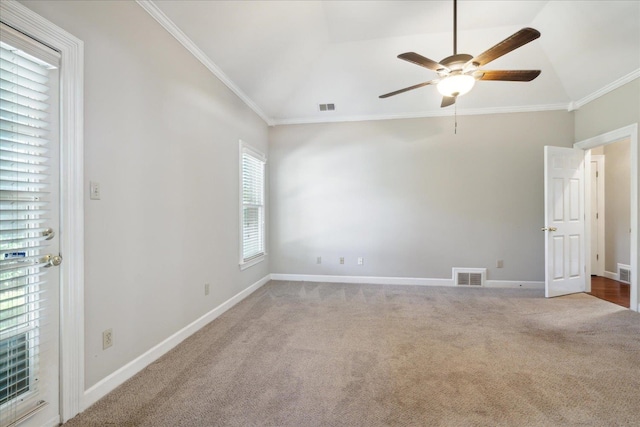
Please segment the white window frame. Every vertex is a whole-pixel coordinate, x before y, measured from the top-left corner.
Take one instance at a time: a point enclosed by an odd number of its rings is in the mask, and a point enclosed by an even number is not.
[[[267,192],[266,190],[267,184],[266,180],[267,176],[267,158],[264,154],[252,147],[241,139],[239,142],[239,230],[239,265],[241,270],[244,270],[263,261],[267,255],[267,229],[266,225],[267,219]],[[243,227],[244,221],[243,214],[244,210],[243,195],[243,154],[247,154],[264,163],[263,175],[263,205],[262,203],[263,213],[262,229],[263,237],[263,250],[262,254],[244,260],[244,238]]]

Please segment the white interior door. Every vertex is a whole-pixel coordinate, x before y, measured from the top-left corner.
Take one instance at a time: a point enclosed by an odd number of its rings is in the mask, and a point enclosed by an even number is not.
[[[579,149],[544,146],[545,209],[545,226],[543,230],[545,234],[545,297],[552,297],[585,291],[585,269],[584,238],[585,234],[584,187],[584,151]]]
[[[0,28],[0,280],[0,426],[50,426],[59,424],[59,303],[60,261],[59,193],[58,58],[57,53],[2,24]]]

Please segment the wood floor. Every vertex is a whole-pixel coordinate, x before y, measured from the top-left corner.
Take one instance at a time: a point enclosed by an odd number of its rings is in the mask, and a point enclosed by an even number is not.
[[[630,285],[600,276],[591,276],[591,291],[589,294],[601,299],[620,305],[626,308],[630,308]]]

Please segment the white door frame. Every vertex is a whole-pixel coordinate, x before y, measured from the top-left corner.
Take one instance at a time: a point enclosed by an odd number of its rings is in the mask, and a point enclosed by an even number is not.
[[[596,262],[596,268],[592,268],[591,274],[603,276],[605,271],[604,265],[606,252],[606,248],[604,243],[605,229],[605,205],[604,201],[605,189],[605,155],[592,155],[591,156],[591,163],[597,162],[598,168],[597,191],[598,199],[596,209],[598,215],[597,234],[599,244],[598,251],[598,259]],[[584,179],[590,179],[589,187],[592,187],[593,181],[593,175],[590,168]],[[589,195],[589,214],[593,213],[594,204]],[[593,262],[593,247],[588,255],[592,257],[591,260]],[[591,216],[591,223],[594,217]],[[591,190],[590,195],[594,192]],[[594,229],[590,228],[590,232]]]
[[[630,171],[631,179],[630,187],[631,221],[631,239],[630,258],[632,275],[630,289],[630,308],[635,311],[640,311],[640,302],[638,290],[638,266],[639,262],[638,253],[640,219],[638,216],[638,202],[640,198],[638,185],[639,177],[638,161],[639,157],[638,136],[638,124],[636,123],[575,143],[573,148],[579,148],[584,150],[588,150],[599,146],[611,144],[627,138],[630,140],[631,160],[631,167]],[[586,278],[587,282],[587,289],[590,289],[591,259],[587,256],[587,274]],[[588,237],[585,241],[585,253],[590,253],[590,240]],[[586,203],[590,203],[590,188],[585,188]],[[586,232],[590,234],[590,230],[591,222],[588,216],[585,226]],[[585,179],[585,184],[590,187],[590,179]]]
[[[60,83],[60,218],[60,250],[64,260],[60,267],[60,405],[61,422],[67,421],[80,412],[84,390],[84,211],[83,160],[83,42],[14,0],[1,0],[0,5],[0,19],[8,25],[61,52]]]

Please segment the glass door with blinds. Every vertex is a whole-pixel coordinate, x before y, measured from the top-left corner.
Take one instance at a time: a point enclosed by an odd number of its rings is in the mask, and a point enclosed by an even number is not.
[[[59,279],[61,258],[59,252],[59,236],[58,69],[59,57],[57,53],[0,23],[0,140],[0,427],[19,425],[29,426],[57,425],[59,421]]]

